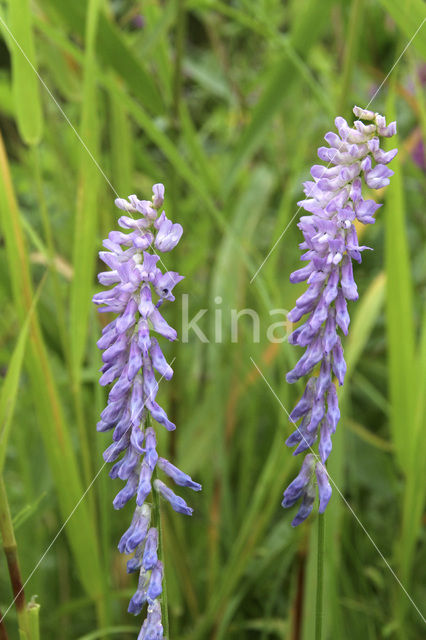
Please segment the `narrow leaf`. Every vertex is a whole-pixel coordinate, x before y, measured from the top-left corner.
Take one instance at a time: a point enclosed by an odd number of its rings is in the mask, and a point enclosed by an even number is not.
[[[23,140],[28,144],[36,144],[41,140],[43,122],[39,86],[39,82],[36,71],[37,67],[32,27],[32,20],[29,0],[13,0],[9,5],[9,13],[10,31],[8,40],[11,48],[12,68],[12,84],[18,129]]]
[[[0,476],[3,470],[10,429],[18,392],[18,388],[27,341],[30,323],[35,305],[37,302],[44,280],[43,280],[34,299],[33,304],[20,331],[18,339],[8,366],[8,370],[1,388],[0,395]]]

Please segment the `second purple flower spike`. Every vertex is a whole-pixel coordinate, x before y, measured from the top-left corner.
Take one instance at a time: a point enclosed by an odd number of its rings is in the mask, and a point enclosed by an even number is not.
[[[380,137],[392,137],[396,132],[396,122],[386,125],[385,118],[377,113],[356,107],[352,110],[357,118],[352,128],[343,117],[337,117],[335,122],[338,133],[330,132],[324,136],[330,147],[320,147],[317,154],[328,166],[314,165],[311,169],[312,180],[304,184],[305,199],[297,203],[312,215],[302,216],[298,224],[305,239],[299,246],[303,253],[300,260],[307,261],[307,265],[291,274],[290,281],[296,283],[307,281],[308,288],[298,299],[288,318],[295,323],[307,315],[306,320],[289,336],[289,343],[307,348],[296,365],[285,377],[291,383],[311,373],[303,395],[289,416],[293,424],[300,422],[285,444],[296,447],[294,455],[310,450],[318,439],[319,457],[312,453],[307,454],[299,474],[285,491],[282,506],[291,507],[301,499],[301,504],[292,524],[296,526],[305,520],[312,510],[316,494],[315,483],[319,489],[319,512],[324,512],[332,493],[325,464],[332,448],[331,438],[340,419],[338,400],[333,373],[339,385],[343,385],[346,371],[340,332],[347,336],[350,319],[346,303],[359,297],[353,275],[352,261],[361,262],[361,252],[369,247],[359,246],[355,221],[367,224],[375,223],[374,214],[381,205],[362,196],[363,181],[370,189],[378,189],[388,185],[393,172],[386,165],[397,155],[397,148],[385,153],[380,147]],[[318,375],[311,375],[317,365],[319,369]]]
[[[153,187],[153,201],[141,201],[134,195],[115,201],[117,207],[129,214],[119,218],[118,224],[128,232],[111,231],[103,244],[107,251],[100,251],[100,258],[111,270],[99,274],[99,282],[104,285],[114,285],[112,289],[96,294],[92,301],[101,307],[98,311],[115,313],[119,316],[105,327],[97,344],[103,351],[100,384],[104,386],[115,382],[109,394],[107,407],[103,411],[97,426],[98,431],[113,430],[112,443],[104,453],[105,462],[114,462],[109,475],[127,483],[117,494],[113,503],[115,509],[120,509],[134,497],[136,505],[130,526],[120,539],[118,546],[119,552],[134,555],[127,561],[127,572],[138,572],[138,587],[129,604],[128,612],[138,615],[146,603],[146,617],[137,640],[160,640],[164,638],[160,599],[162,592],[163,565],[159,555],[159,533],[154,510],[149,502],[151,495],[155,502],[161,494],[176,512],[192,516],[192,509],[161,480],[156,477],[159,471],[179,485],[199,491],[201,486],[167,460],[158,456],[157,449],[155,422],[161,424],[169,431],[176,429],[156,400],[158,385],[154,371],[167,380],[171,379],[173,371],[163,355],[159,342],[152,332],[173,342],[178,334],[165,320],[158,309],[165,300],[174,301],[173,287],[184,278],[174,271],[162,272],[158,266],[159,256],[148,251],[152,245],[160,252],[168,252],[178,244],[183,232],[181,225],[172,223],[161,210],[164,198],[164,186],[156,183]]]

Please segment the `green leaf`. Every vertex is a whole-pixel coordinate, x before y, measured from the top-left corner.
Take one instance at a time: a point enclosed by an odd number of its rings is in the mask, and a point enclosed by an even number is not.
[[[94,599],[100,598],[104,588],[104,579],[101,571],[96,537],[93,524],[90,518],[86,503],[82,501],[83,489],[74,452],[70,433],[64,418],[55,378],[52,372],[50,361],[38,320],[37,310],[34,310],[30,322],[30,336],[28,353],[25,362],[27,372],[30,379],[32,397],[47,456],[51,470],[62,516],[67,522],[66,531],[78,570],[80,579],[88,594]],[[33,297],[29,260],[18,208],[14,192],[7,158],[1,137],[0,138],[0,219],[5,242],[8,270],[17,314],[23,323],[33,307]]]
[[[326,0],[320,3],[315,0],[309,0],[304,10],[298,13],[299,18],[293,27],[291,36],[285,52],[281,54],[269,73],[260,98],[252,114],[251,121],[244,131],[235,148],[225,182],[225,192],[230,191],[240,169],[247,164],[270,131],[271,121],[281,107],[285,98],[291,90],[291,86],[298,76],[294,71],[293,62],[289,65],[289,54],[294,50],[306,59],[310,49],[322,32],[323,27],[328,24],[330,0]]]
[[[6,376],[2,385],[0,393],[0,476],[3,472],[4,464],[10,429],[18,392],[18,388],[27,341],[30,323],[44,280],[43,280],[33,301],[32,307],[28,314],[24,324],[21,328],[17,342],[10,360]]]
[[[15,104],[17,124],[22,139],[29,145],[37,144],[42,137],[43,117],[40,96],[32,26],[32,19],[30,7],[30,0],[13,0],[9,5],[9,22],[8,39],[11,52],[12,64],[12,86]]]
[[[426,55],[426,40],[424,32],[425,26],[424,22],[426,18],[426,8],[425,3],[421,0],[410,0],[406,2],[401,2],[398,0],[381,0],[382,6],[392,17],[409,42],[415,34],[415,36],[411,43],[425,59]]]
[[[160,114],[164,113],[164,104],[161,96],[150,74],[142,63],[135,55],[127,43],[117,26],[102,13],[99,17],[99,25],[96,38],[96,51],[99,59],[105,66],[113,68],[125,82],[129,91],[136,95],[139,101],[152,113]],[[53,16],[60,16],[68,29],[71,27],[82,39],[85,33],[85,22],[86,8],[88,4],[86,0],[75,0],[71,2],[64,2],[60,0],[46,0],[46,4]]]
[[[414,367],[415,373],[415,408],[413,426],[411,435],[408,439],[409,452],[408,457],[408,464],[405,469],[406,479],[403,501],[401,535],[397,549],[402,581],[408,588],[411,584],[413,565],[415,558],[416,545],[423,530],[422,515],[423,517],[426,494],[426,458],[424,454],[424,435],[426,427],[426,413],[425,409],[426,399],[426,312],[424,316],[420,343]],[[405,613],[409,604],[403,596],[398,599],[398,615],[402,626]]]
[[[370,336],[372,330],[382,309],[384,302],[386,279],[385,275],[382,271],[373,280],[359,302],[354,304],[354,319],[351,325],[347,342],[345,349],[345,357],[347,365],[347,377],[351,376]],[[348,386],[344,386],[343,391],[344,393]]]
[[[390,422],[397,458],[402,468],[406,468],[408,462],[407,455],[410,438],[409,433],[413,426],[414,391],[416,386],[416,377],[414,365],[414,320],[413,313],[412,278],[406,229],[403,167],[399,153],[392,163],[393,175],[386,193],[386,201],[384,209],[386,234],[386,263],[387,285],[386,289],[388,358],[390,402],[391,407]],[[395,90],[393,87],[389,95],[387,114],[388,120],[394,120],[394,102]],[[392,146],[399,147],[397,135],[392,141]]]
[[[99,149],[99,135],[96,92],[97,80],[95,50],[95,46],[101,0],[91,0],[88,7],[85,56],[82,113],[80,135],[90,152],[79,146],[80,161],[79,182],[77,204],[77,212],[75,217],[74,234],[73,264],[74,272],[71,289],[71,304],[70,319],[71,357],[75,379],[78,380],[85,351],[90,310],[92,305],[91,300],[95,267],[98,211],[98,193],[100,173],[92,158],[97,158]]]
[[[42,501],[46,496],[46,492],[42,492],[31,504],[26,504],[13,518],[13,525],[15,533],[38,509]]]
[[[103,638],[105,636],[111,636],[125,634],[123,633],[136,634],[140,630],[139,626],[118,626],[114,627],[103,628],[80,637],[78,640],[95,640]]]
[[[121,197],[126,197],[132,193],[133,179],[132,129],[130,120],[128,116],[127,112],[122,103],[117,97],[114,92],[110,90],[109,95],[111,114],[111,124],[110,129],[112,180],[114,187]]]

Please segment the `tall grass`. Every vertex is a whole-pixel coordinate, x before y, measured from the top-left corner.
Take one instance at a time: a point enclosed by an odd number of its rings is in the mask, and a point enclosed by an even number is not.
[[[1,4],[0,143],[1,282],[0,351],[4,380],[0,401],[0,455],[15,531],[27,599],[39,595],[41,637],[86,640],[105,637],[136,638],[138,625],[124,610],[133,585],[115,548],[127,516],[115,513],[110,505],[115,487],[104,468],[82,501],[78,502],[102,466],[103,436],[94,431],[105,398],[97,383],[100,360],[95,344],[101,328],[89,302],[96,289],[97,252],[106,233],[116,226],[115,194],[148,196],[151,183],[162,180],[170,194],[172,218],[184,225],[185,233],[173,268],[186,275],[180,290],[188,294],[189,318],[205,307],[209,310],[199,324],[209,339],[205,344],[189,333],[189,342],[170,346],[168,357],[176,357],[176,375],[163,394],[178,428],[172,439],[170,456],[203,485],[203,492],[191,498],[196,513],[188,523],[163,510],[171,639],[244,638],[303,640],[314,638],[317,526],[314,518],[296,531],[290,528],[291,515],[279,508],[282,490],[295,471],[294,459],[283,443],[289,432],[288,418],[252,362],[256,363],[286,409],[292,406],[300,389],[287,386],[283,377],[295,359],[294,348],[268,342],[267,327],[278,319],[269,310],[291,309],[299,289],[287,281],[298,260],[297,201],[316,149],[336,114],[348,114],[354,103],[365,107],[426,15],[423,3],[324,0],[258,1],[182,0],[134,2],[15,0]],[[370,106],[398,121],[400,153],[393,162],[394,179],[379,197],[384,203],[375,225],[364,232],[363,242],[372,247],[357,270],[361,300],[351,308],[352,324],[345,346],[349,378],[341,399],[343,409],[329,470],[348,504],[335,492],[326,515],[323,638],[420,638],[424,623],[404,590],[418,607],[425,601],[424,515],[426,464],[424,457],[426,353],[423,186],[425,170],[413,158],[426,133],[424,89],[425,26],[421,29]],[[250,317],[240,318],[238,341],[230,341],[230,309],[253,308],[260,317],[260,342],[254,342]],[[1,563],[0,611],[6,610],[13,599],[4,567]],[[16,614],[12,607],[4,620],[11,638],[18,638]],[[215,317],[222,312],[223,340],[215,342]],[[38,71],[75,131],[37,78],[31,65]],[[66,521],[66,526],[33,574],[34,568]],[[280,241],[252,283],[253,276],[281,235]],[[143,13],[143,28],[133,26],[132,17]],[[360,527],[348,503],[371,537]],[[35,292],[44,277],[37,302]]]

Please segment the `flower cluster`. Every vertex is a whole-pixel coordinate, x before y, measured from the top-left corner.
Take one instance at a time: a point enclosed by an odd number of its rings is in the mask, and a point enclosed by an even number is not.
[[[157,265],[160,256],[147,250],[153,245],[158,252],[168,252],[176,246],[183,232],[181,225],[172,223],[161,210],[164,199],[164,186],[156,183],[153,187],[153,201],[141,201],[134,194],[127,200],[118,198],[115,205],[128,214],[119,218],[118,223],[126,232],[112,231],[103,243],[106,250],[99,253],[100,259],[111,269],[99,274],[99,282],[104,285],[114,285],[112,289],[96,294],[93,299],[95,305],[103,305],[98,311],[115,313],[119,316],[104,328],[97,346],[103,350],[100,384],[105,386],[115,382],[109,393],[107,406],[103,411],[97,427],[98,431],[113,430],[112,443],[103,454],[106,462],[115,462],[110,471],[110,476],[127,482],[114,498],[113,506],[119,510],[130,500],[136,496],[136,507],[131,524],[118,543],[119,552],[134,555],[127,563],[127,572],[139,572],[138,587],[130,602],[129,613],[139,614],[147,602],[147,613],[138,640],[161,640],[163,636],[160,601],[162,590],[163,565],[158,556],[158,530],[151,517],[151,506],[146,501],[153,490],[162,495],[176,512],[192,515],[192,509],[156,476],[160,470],[177,484],[198,491],[201,486],[167,460],[158,456],[155,430],[151,424],[152,419],[170,431],[176,428],[156,400],[158,385],[154,371],[169,381],[173,374],[152,331],[172,341],[177,337],[176,331],[166,322],[158,309],[164,301],[174,301],[173,287],[184,278],[174,271],[162,272]]]
[[[331,438],[340,418],[336,388],[332,378],[334,373],[339,384],[343,386],[346,369],[339,329],[347,336],[350,319],[346,301],[359,298],[353,275],[352,260],[361,261],[361,252],[369,247],[359,246],[355,222],[370,224],[375,222],[374,214],[381,205],[362,196],[362,178],[370,189],[379,189],[388,185],[393,171],[386,166],[396,155],[397,149],[386,152],[380,148],[380,137],[390,137],[396,133],[396,122],[386,125],[385,117],[354,106],[353,112],[358,119],[351,128],[343,117],[337,117],[335,122],[338,133],[330,132],[324,136],[329,146],[318,148],[318,157],[329,165],[314,165],[311,169],[312,181],[304,182],[304,191],[307,198],[297,203],[312,215],[301,217],[298,225],[305,239],[299,246],[304,253],[300,258],[308,264],[290,275],[290,282],[295,283],[307,281],[307,290],[297,299],[295,308],[287,315],[292,322],[297,322],[308,313],[307,319],[289,336],[289,343],[307,348],[296,365],[285,377],[291,384],[311,372],[319,364],[319,373],[308,380],[304,393],[290,415],[292,423],[301,422],[285,443],[290,447],[297,445],[294,456],[311,448],[319,437],[319,458],[311,453],[306,456],[298,476],[284,492],[283,507],[290,507],[301,499],[299,511],[293,521],[293,526],[300,524],[311,512],[315,498],[315,475],[317,481],[319,497],[319,511],[324,512],[331,495],[331,489],[325,465],[332,448]]]

